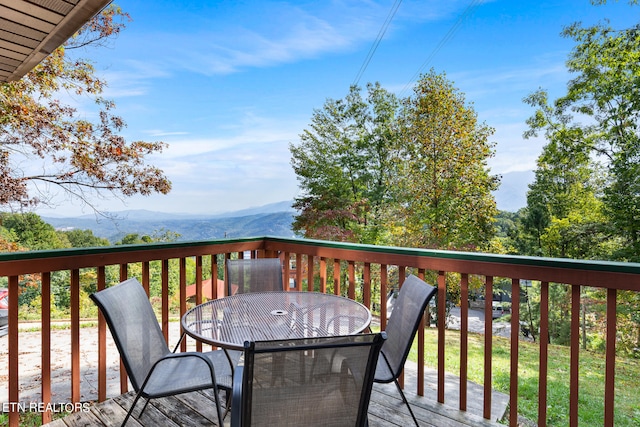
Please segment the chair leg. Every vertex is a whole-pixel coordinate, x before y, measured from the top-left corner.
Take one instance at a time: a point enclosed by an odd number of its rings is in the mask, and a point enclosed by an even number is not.
[[[140,412],[139,416],[143,416],[142,415],[146,408],[150,400],[151,399],[147,398],[145,403],[141,411]]]
[[[121,425],[121,427],[124,427],[132,414],[136,404],[141,396],[141,394],[139,391],[134,399],[134,400]],[[149,400],[148,398],[145,404],[145,409]],[[144,407],[143,410],[144,412]]]
[[[220,409],[220,397],[218,393],[218,389],[214,382],[213,389],[213,391],[216,409],[218,420],[220,427],[224,427],[224,417]],[[226,415],[226,410],[225,412],[225,417]]]
[[[419,427],[419,424],[403,391],[397,379],[397,377],[394,381],[403,401],[407,407],[413,419],[416,426]]]

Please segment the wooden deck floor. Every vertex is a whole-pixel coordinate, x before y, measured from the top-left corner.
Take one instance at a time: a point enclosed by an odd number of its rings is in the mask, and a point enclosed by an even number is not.
[[[457,378],[453,376],[447,376],[445,390],[445,404],[437,403],[435,387],[425,387],[425,396],[421,397],[410,391],[415,389],[412,383],[415,379],[410,370],[406,370],[405,382],[406,386],[405,392],[419,421],[421,426],[448,427],[473,426],[499,426],[496,420],[502,418],[507,407],[508,396],[494,391],[492,398],[492,420],[482,419],[482,395],[480,386],[469,382],[468,412],[462,412],[457,409],[458,405]],[[193,392],[174,397],[151,400],[143,415],[139,417],[139,412],[143,405],[139,403],[128,426],[189,426],[216,425],[215,403],[210,392]],[[402,402],[394,384],[374,384],[369,410],[369,423],[370,427],[411,426],[413,422],[406,407]],[[94,405],[88,412],[79,412],[46,425],[53,427],[103,426],[120,425],[135,396],[131,392]],[[426,384],[435,384],[435,372],[427,372]],[[230,414],[225,417],[225,425],[230,425]]]

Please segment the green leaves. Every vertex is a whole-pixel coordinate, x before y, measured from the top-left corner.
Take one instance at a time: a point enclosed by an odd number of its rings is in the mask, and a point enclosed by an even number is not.
[[[412,246],[455,249],[477,249],[487,243],[494,234],[493,223],[497,211],[491,191],[497,187],[497,178],[490,175],[486,162],[494,153],[494,144],[488,140],[495,130],[485,124],[478,123],[475,111],[466,104],[464,97],[443,75],[432,71],[422,77],[414,89],[414,96],[405,100],[399,126],[401,134],[397,148],[399,163],[396,185],[405,226],[403,240]]]
[[[301,133],[299,145],[289,144],[292,155],[291,163],[298,178],[303,195],[297,198],[294,205],[301,213],[293,223],[294,230],[308,237],[376,244],[383,242],[383,220],[390,195],[389,177],[393,175],[389,161],[393,147],[395,119],[399,104],[394,95],[387,92],[378,85],[368,84],[367,88],[368,96],[363,100],[360,87],[352,86],[346,98],[341,100],[327,100],[323,109],[314,111],[310,128]]]
[[[292,164],[304,193],[293,205],[302,212],[294,220],[293,229],[307,237],[375,244],[394,244],[406,246],[450,248],[477,248],[489,241],[493,231],[493,217],[496,213],[495,202],[490,192],[497,187],[497,178],[490,175],[485,161],[493,155],[493,145],[487,141],[494,130],[483,124],[478,124],[475,112],[465,104],[463,96],[454,89],[444,76],[433,73],[424,77],[415,88],[416,97],[400,101],[377,84],[367,84],[367,98],[363,99],[359,88],[353,86],[344,100],[327,100],[323,109],[314,111],[310,128],[301,133],[299,145],[291,144]]]
[[[129,17],[116,6],[112,5],[103,10],[62,47],[56,50],[21,80],[0,85],[0,205],[19,208],[38,204],[44,201],[51,205],[53,195],[58,193],[51,188],[60,189],[64,199],[75,199],[91,207],[95,196],[101,197],[107,192],[120,196],[130,196],[135,194],[168,193],[172,185],[161,170],[145,163],[145,157],[162,151],[166,144],[159,142],[128,142],[119,134],[125,126],[124,120],[112,113],[115,104],[100,97],[106,83],[95,75],[95,70],[90,61],[74,57],[70,52],[77,48],[91,45],[102,46],[108,38],[117,35]],[[76,109],[56,99],[63,90],[75,95],[88,97],[95,102],[97,120],[90,122],[78,117]]]
[[[550,104],[545,90],[538,90],[524,100],[537,110],[527,122],[529,128],[524,137],[535,136],[542,131],[548,142],[539,158],[535,181],[528,194],[528,214],[544,219],[543,229],[529,228],[530,235],[544,233],[547,237],[539,241],[544,255],[631,260],[640,260],[640,185],[637,181],[640,174],[640,69],[640,23],[628,29],[615,29],[606,21],[588,28],[576,23],[565,28],[562,35],[577,42],[567,61],[567,68],[575,77],[567,84],[567,93]],[[603,253],[602,248],[608,248],[609,253]],[[614,248],[625,248],[621,252]]]

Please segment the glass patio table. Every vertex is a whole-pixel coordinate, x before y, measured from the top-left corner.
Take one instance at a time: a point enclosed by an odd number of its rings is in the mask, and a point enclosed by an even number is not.
[[[244,341],[257,341],[358,334],[366,329],[371,321],[371,313],[365,306],[355,301],[339,296],[314,292],[282,291],[284,292],[260,292],[241,294],[208,301],[193,308],[185,313],[181,321],[183,329],[187,334],[198,341],[231,350],[244,350]]]

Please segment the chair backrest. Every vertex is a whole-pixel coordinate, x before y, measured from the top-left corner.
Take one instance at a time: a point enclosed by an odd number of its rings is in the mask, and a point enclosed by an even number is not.
[[[311,425],[334,426],[367,426],[367,414],[377,359],[386,334],[382,332],[378,334],[362,334],[347,336],[326,337],[245,343],[244,365],[236,369],[236,375],[242,375],[234,380],[232,415],[232,426],[294,426]],[[241,382],[241,391],[235,388]]]
[[[437,292],[437,288],[430,285],[413,275],[409,275],[403,283],[399,291],[385,329],[388,338],[383,345],[379,364],[386,360],[390,369],[391,376],[384,381],[391,381],[400,375],[409,352],[422,317],[429,301]],[[378,375],[375,380],[379,380]]]
[[[99,308],[105,318],[121,357],[130,380],[135,390],[139,390],[153,364],[170,352],[148,298],[142,286],[136,279],[132,278],[121,283],[89,295]]]
[[[228,295],[233,295],[237,293],[242,293],[272,291],[283,291],[283,280],[282,265],[279,258],[260,258],[256,259],[238,259],[226,261],[225,279],[227,287]]]

